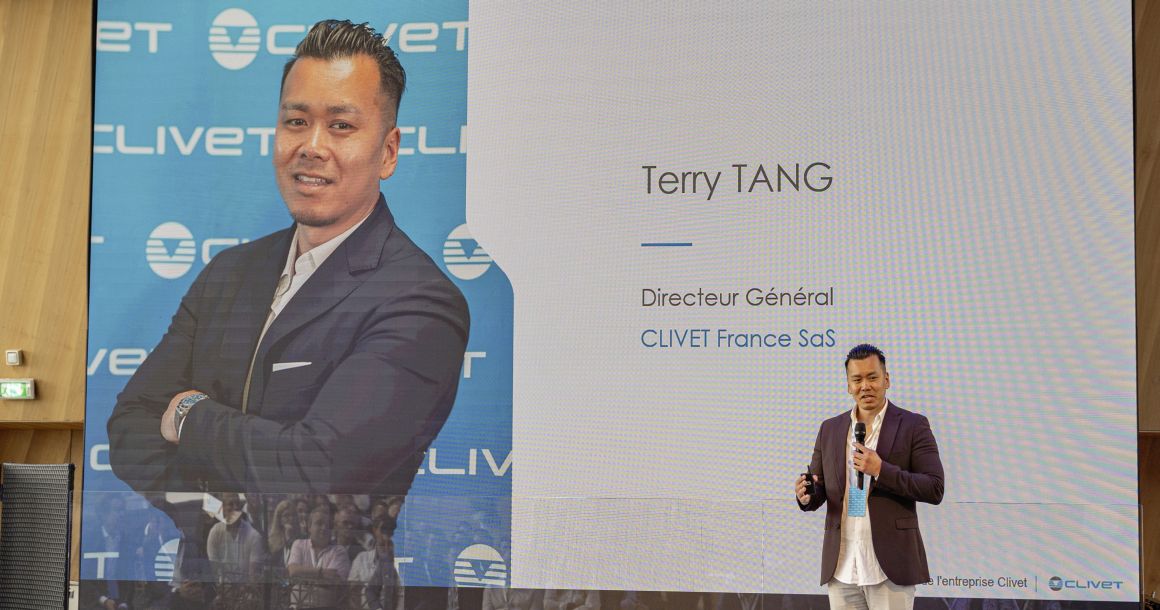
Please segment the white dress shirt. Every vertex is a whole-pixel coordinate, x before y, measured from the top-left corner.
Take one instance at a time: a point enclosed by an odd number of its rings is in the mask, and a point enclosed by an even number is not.
[[[846,443],[846,454],[847,472],[841,524],[841,543],[834,578],[843,583],[861,586],[875,585],[886,581],[887,577],[882,570],[874,552],[868,506],[863,517],[849,517],[850,489],[855,488],[857,471],[852,468],[853,442],[853,432],[857,421],[857,407],[851,411],[851,427]],[[878,413],[871,424],[868,436],[863,444],[868,448],[876,450],[884,417],[887,407],[883,407]],[[864,489],[868,495],[870,489],[871,477],[867,474],[864,478]]]

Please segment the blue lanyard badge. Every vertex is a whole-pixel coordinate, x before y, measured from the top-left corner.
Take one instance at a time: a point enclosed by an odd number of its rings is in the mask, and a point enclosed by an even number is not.
[[[867,512],[866,495],[866,489],[859,489],[856,484],[849,485],[849,496],[847,506],[847,516],[852,517],[865,517]],[[851,469],[851,476],[856,476],[856,471]]]

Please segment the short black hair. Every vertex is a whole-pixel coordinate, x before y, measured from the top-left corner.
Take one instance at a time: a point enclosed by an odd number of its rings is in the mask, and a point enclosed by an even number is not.
[[[395,53],[388,44],[389,40],[385,38],[367,23],[355,24],[349,20],[328,19],[316,23],[297,46],[294,55],[285,63],[282,79],[282,87],[295,62],[301,58],[313,58],[327,61],[364,54],[374,60],[378,67],[380,79],[380,91],[389,99],[388,110],[393,105],[394,116],[396,117],[406,83],[406,74]],[[394,124],[394,117],[389,117],[389,124]]]
[[[848,371],[848,363],[852,360],[861,360],[873,356],[877,356],[884,368],[886,363],[886,358],[882,351],[874,345],[868,344],[859,344],[850,350],[847,355],[845,361],[844,366]]]

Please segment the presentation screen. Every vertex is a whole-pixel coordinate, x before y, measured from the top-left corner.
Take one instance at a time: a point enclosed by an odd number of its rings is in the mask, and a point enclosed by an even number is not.
[[[1131,2],[935,3],[466,3],[157,3],[130,0],[97,3],[86,447],[81,555],[82,605],[144,607],[644,608],[682,610],[827,607],[827,582],[872,574],[913,587],[920,607],[1128,604],[1139,600]],[[796,485],[808,471],[812,494]]]

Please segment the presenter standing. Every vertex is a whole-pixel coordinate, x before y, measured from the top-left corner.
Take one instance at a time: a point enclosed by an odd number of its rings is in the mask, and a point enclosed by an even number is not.
[[[915,585],[929,581],[929,573],[916,510],[916,502],[941,503],[944,489],[943,471],[938,448],[927,418],[899,407],[885,398],[891,383],[884,354],[874,346],[866,344],[855,346],[846,357],[847,390],[856,402],[853,410],[822,422],[810,464],[811,487],[805,474],[798,477],[794,488],[799,508],[812,511],[827,503],[820,583],[827,585],[831,609],[910,610],[914,603]]]

